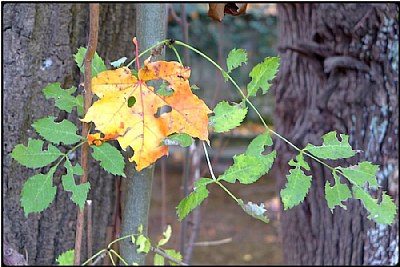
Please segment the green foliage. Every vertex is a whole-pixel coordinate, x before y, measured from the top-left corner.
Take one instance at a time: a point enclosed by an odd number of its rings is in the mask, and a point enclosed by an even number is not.
[[[248,64],[247,63],[247,52],[243,49],[232,49],[229,53],[227,59],[227,61],[228,73],[232,71],[234,69],[242,65],[242,63]]]
[[[159,88],[159,90],[158,88],[156,92],[158,95],[165,96],[169,96],[173,95],[174,91],[174,89],[170,87],[167,83],[162,83]]]
[[[145,236],[141,234],[136,239],[137,250],[138,253],[148,253],[150,251],[151,247],[151,243],[149,239]]]
[[[341,206],[342,208],[347,209],[345,205],[341,203],[347,200],[347,199],[352,197],[351,191],[350,190],[346,184],[344,184],[340,183],[340,179],[336,173],[336,171],[332,172],[335,182],[335,183],[333,187],[331,187],[328,181],[326,182],[325,187],[325,192],[326,198],[328,205],[332,213],[335,206]]]
[[[55,144],[58,144],[62,142],[66,145],[74,144],[80,141],[81,137],[76,134],[77,128],[73,123],[67,120],[64,120],[58,123],[54,122],[55,118],[51,116],[49,117],[41,119],[32,124],[32,127],[46,140]]]
[[[157,247],[165,245],[169,240],[171,236],[172,232],[172,229],[170,225],[168,225],[166,230],[163,233],[164,238],[160,239],[157,245]]]
[[[281,190],[280,195],[281,193],[281,198],[284,205],[284,209],[286,210],[295,206],[301,203],[304,199],[308,192],[311,185],[311,176],[306,176],[299,166],[294,169],[289,170],[290,174],[286,176],[289,182],[285,186],[285,188]]]
[[[214,127],[215,132],[220,133],[228,131],[240,125],[247,113],[248,109],[244,104],[245,103],[230,105],[227,101],[222,101],[216,105],[213,111],[215,115],[209,118],[209,124]]]
[[[52,182],[52,178],[55,171],[57,167],[53,167],[47,174],[38,174],[31,177],[24,183],[21,194],[21,204],[24,210],[25,217],[32,212],[40,212],[47,208],[53,200],[56,194],[56,187],[53,186]]]
[[[100,162],[100,166],[110,173],[116,175],[120,175],[124,177],[126,177],[124,173],[124,165],[125,165],[123,156],[121,154],[116,148],[108,143],[103,143],[99,146],[90,146],[94,149],[92,155],[94,159]]]
[[[276,156],[276,150],[266,155],[261,154],[264,150],[264,146],[268,146],[272,145],[272,140],[270,136],[269,137],[269,132],[265,132],[254,139],[250,144],[245,154],[242,154],[238,156],[234,156],[234,164],[227,169],[217,180],[223,180],[230,183],[235,183],[237,179],[241,184],[250,184],[256,182],[260,177],[268,172],[271,167]]]
[[[102,58],[96,52],[93,58],[92,63],[92,77],[96,76],[99,73],[107,70],[104,62]],[[75,61],[80,69],[81,72],[84,73],[84,67],[83,65],[85,56],[87,49],[88,48],[80,47],[75,55],[74,54]]]
[[[309,152],[317,157],[324,159],[334,159],[349,158],[354,156],[358,152],[353,150],[348,141],[349,137],[347,136],[349,135],[341,134],[340,135],[342,142],[339,141],[336,136],[336,131],[332,131],[322,136],[324,141],[322,146],[316,146],[309,144],[302,150]]]
[[[50,144],[48,146],[48,150],[43,150],[43,146],[44,142],[41,140],[34,139],[30,139],[27,146],[20,144],[16,145],[11,154],[12,158],[22,165],[31,168],[36,168],[43,167],[53,162],[63,154],[54,146]]]
[[[360,199],[363,203],[365,207],[370,213],[368,218],[377,222],[381,224],[393,224],[396,213],[396,207],[392,199],[384,191],[382,194],[382,200],[380,204],[378,204],[376,199],[372,198],[368,193],[356,187],[353,187],[353,194],[356,199]]]
[[[66,266],[70,266],[74,265],[74,250],[69,250],[59,255],[59,256],[56,260],[58,264],[59,265]]]
[[[81,175],[83,174],[83,170],[78,163],[74,166],[72,166],[71,162],[70,162],[67,157],[65,164],[64,165],[67,170],[67,174],[62,176],[62,183],[65,191],[69,191],[72,192],[71,200],[80,207],[81,210],[83,210],[85,203],[87,199],[87,195],[90,188],[90,183],[86,182],[86,183],[76,185],[74,178],[74,175]]]
[[[43,92],[47,100],[48,99],[54,98],[55,100],[55,106],[62,110],[66,111],[70,113],[71,113],[73,108],[76,107],[79,115],[82,116],[83,114],[83,96],[78,94],[77,98],[71,95],[76,91],[76,87],[72,87],[69,89],[62,89],[59,82],[55,83],[53,83],[49,85],[43,89]]]
[[[190,135],[186,134],[180,134],[176,133],[168,136],[168,138],[165,138],[163,142],[162,141],[162,145],[169,145],[167,146],[174,145],[178,145],[182,147],[186,147],[190,146],[193,142],[194,141],[192,137]]]
[[[278,71],[280,61],[280,57],[266,57],[263,62],[256,65],[252,70],[249,75],[252,79],[248,86],[248,96],[255,96],[259,88],[263,89],[262,90],[263,94],[267,93],[271,85],[269,82],[274,79]]]
[[[182,255],[177,251],[173,249],[165,249],[164,252],[169,256],[172,258],[173,258],[179,261],[182,261],[183,259]],[[170,260],[168,260],[169,265],[174,265],[174,266],[178,265],[178,264]]]
[[[189,214],[195,207],[199,206],[204,199],[208,197],[209,192],[206,188],[206,185],[213,182],[213,180],[208,178],[201,178],[195,183],[195,187],[193,192],[192,192],[181,201],[177,207],[177,214],[179,218],[179,220],[181,220]]]
[[[341,171],[344,176],[353,184],[359,187],[363,187],[367,182],[369,188],[378,188],[379,186],[378,184],[375,176],[377,171],[379,167],[378,165],[374,165],[369,162],[360,162],[358,165],[345,168],[341,167],[337,167],[337,169]]]

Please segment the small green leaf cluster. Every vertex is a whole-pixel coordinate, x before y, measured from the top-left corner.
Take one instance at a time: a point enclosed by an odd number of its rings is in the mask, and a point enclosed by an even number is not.
[[[25,216],[33,212],[40,212],[47,208],[54,200],[56,193],[56,188],[53,184],[54,173],[58,167],[64,166],[65,172],[61,179],[64,190],[72,193],[70,199],[82,210],[87,199],[90,187],[90,183],[76,184],[75,177],[83,174],[83,171],[79,163],[72,164],[71,159],[78,148],[87,140],[77,134],[78,128],[74,123],[66,119],[59,122],[52,115],[34,122],[32,126],[42,139],[29,139],[27,145],[21,144],[16,145],[11,153],[11,157],[23,166],[34,169],[41,168],[41,172],[31,177],[24,183],[21,194],[21,204],[24,210]],[[54,99],[54,105],[61,110],[71,113],[75,108],[79,116],[83,116],[83,95],[73,96],[77,88],[62,89],[59,82],[48,85],[43,89],[43,93],[46,99]],[[119,175],[124,176],[124,159],[120,152],[114,147],[107,143],[105,143],[100,146],[93,146],[93,151],[92,155],[95,160],[99,161],[101,166],[107,171],[115,175]],[[92,65],[94,75],[106,69],[104,62],[96,53]],[[75,55],[76,62],[83,72],[82,65],[86,49],[81,47]],[[67,147],[65,146],[73,147],[64,153],[59,147]]]

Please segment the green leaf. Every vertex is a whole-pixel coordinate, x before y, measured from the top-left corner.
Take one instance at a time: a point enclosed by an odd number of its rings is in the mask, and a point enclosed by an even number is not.
[[[53,83],[49,85],[43,89],[43,92],[46,98],[47,99],[54,98],[55,100],[55,106],[62,110],[66,111],[70,113],[71,113],[73,108],[76,107],[79,115],[83,115],[83,96],[78,94],[77,98],[71,95],[76,91],[76,87],[72,87],[68,89],[63,89],[60,87],[60,83],[56,82],[58,83]]]
[[[124,159],[120,152],[114,147],[110,144],[105,142],[98,146],[90,146],[94,149],[92,155],[94,159],[100,162],[100,164],[104,169],[112,174],[116,175],[120,175],[124,177],[126,177],[124,173],[124,166],[125,164]]]
[[[154,262],[153,262],[155,266],[163,266],[164,264],[164,257],[158,254],[155,254],[154,257]]]
[[[327,180],[325,187],[325,194],[328,205],[332,213],[335,206],[340,206],[345,209],[347,209],[347,207],[341,202],[345,201],[352,196],[351,192],[347,185],[345,184],[340,183],[340,180],[335,171],[332,172],[335,180],[335,184],[332,188]]]
[[[373,220],[378,223],[383,224],[392,224],[394,221],[396,213],[396,206],[391,198],[384,191],[382,194],[382,200],[380,204],[378,204],[376,199],[372,198],[369,194],[362,190],[356,187],[353,187],[354,198],[360,199],[363,203],[366,209],[370,212],[369,219]]]
[[[245,49],[233,49],[229,52],[227,60],[228,73],[232,71],[234,69],[238,67],[243,63],[247,64],[247,53]]]
[[[228,102],[224,101],[218,103],[213,111],[215,115],[209,118],[209,122],[214,128],[215,132],[220,133],[228,131],[240,125],[243,120],[247,114],[248,108],[244,106],[244,104],[230,106]]]
[[[278,70],[280,61],[280,57],[266,57],[263,62],[256,65],[252,70],[249,75],[253,80],[248,84],[248,96],[255,96],[259,88],[262,88],[263,94],[267,93],[271,85],[269,82],[274,79]]]
[[[191,90],[199,90],[200,88],[196,85],[194,84],[190,86]]]
[[[11,154],[11,157],[16,160],[20,164],[30,168],[36,168],[43,167],[53,162],[63,154],[54,146],[50,144],[48,146],[48,150],[42,150],[44,142],[41,140],[33,139],[28,140],[28,147],[21,144],[16,145]]]
[[[167,229],[163,232],[164,238],[159,241],[157,247],[164,245],[168,242],[171,236],[172,230],[171,226],[169,225],[167,225]]]
[[[127,60],[127,57],[123,57],[119,59],[110,63],[113,67],[118,68]]]
[[[264,146],[272,146],[273,143],[269,131],[267,131],[255,138],[251,141],[246,151],[246,154],[250,156],[254,156],[257,157],[262,156],[262,152],[264,151]]]
[[[93,57],[92,64],[92,77],[96,76],[99,73],[107,70],[106,67],[106,66],[102,58],[95,52],[94,59]],[[80,47],[75,55],[74,54],[75,61],[80,69],[81,72],[84,73],[84,68],[83,64],[87,48],[81,47]]]
[[[241,184],[250,184],[256,182],[262,175],[266,174],[272,165],[274,159],[276,155],[276,151],[272,151],[271,153],[265,156],[261,157],[256,157],[243,154],[234,157],[234,164],[227,169],[222,175],[218,177],[218,180],[223,180],[230,183],[235,183],[237,178]]]
[[[209,178],[201,178],[195,182],[194,185],[194,190],[195,190],[199,187],[203,186],[207,186],[208,184],[216,182],[214,181],[216,180]]]
[[[307,162],[304,160],[303,151],[302,151],[296,156],[296,160],[291,159],[288,164],[290,166],[297,167],[301,167],[305,169],[306,170],[310,170],[310,168]]]
[[[170,135],[162,141],[162,145],[169,145],[167,146],[174,145],[178,145],[182,147],[186,147],[191,145],[193,143],[193,139],[190,135],[186,134],[180,134],[176,133]]]
[[[53,143],[58,144],[62,142],[66,145],[74,144],[80,141],[81,137],[76,134],[77,128],[73,123],[68,120],[64,120],[59,123],[53,121],[56,118],[51,116],[46,118],[41,119],[33,123],[32,126],[42,137],[49,141]]]
[[[369,188],[378,188],[379,186],[378,184],[375,176],[379,166],[366,161],[367,162],[360,162],[358,165],[345,168],[341,167],[337,167],[336,169],[340,170],[347,179],[352,183],[360,187],[363,187],[366,182],[368,182]]]
[[[209,192],[206,188],[206,186],[198,186],[195,191],[192,192],[181,201],[177,207],[177,214],[179,218],[180,221],[186,217],[193,209],[200,205],[203,200],[207,198]]]
[[[336,136],[336,131],[332,131],[322,136],[323,140],[323,146],[316,146],[309,144],[303,149],[308,151],[315,156],[324,159],[336,159],[349,158],[354,156],[358,152],[353,150],[348,141],[349,136],[344,134],[340,134],[342,142],[339,141]]]
[[[148,253],[150,251],[151,245],[151,244],[148,238],[142,234],[138,236],[136,240],[136,245],[138,246],[137,251],[137,253]]]
[[[24,183],[21,194],[21,204],[24,210],[25,217],[30,213],[35,212],[40,212],[47,208],[52,202],[56,194],[56,187],[54,187],[52,181],[53,175],[56,169],[56,165],[46,174],[38,174],[31,177]]]
[[[172,258],[174,258],[176,260],[181,262],[183,258],[181,254],[179,254],[181,253],[172,249],[168,249],[163,251],[165,252],[165,253]],[[168,260],[168,263],[171,265],[178,265],[178,264],[170,260]]]
[[[174,91],[175,90],[171,87],[170,87],[168,83],[165,83],[161,84],[159,89],[157,90],[156,91],[157,94],[163,96],[169,96],[173,95]]]
[[[64,253],[60,254],[56,260],[58,263],[58,265],[66,266],[70,266],[74,265],[74,249],[70,249],[72,250],[65,251]]]
[[[288,183],[286,183],[285,188],[281,190],[280,194],[282,201],[284,205],[284,210],[291,208],[299,204],[303,201],[309,190],[311,185],[311,176],[306,176],[299,166],[294,169],[289,170],[290,174],[287,175]]]
[[[263,214],[267,211],[266,210],[264,206],[264,203],[259,204],[261,205],[254,204],[256,203],[249,202],[246,204],[245,205],[241,199],[239,199],[239,204],[245,212],[253,217],[262,221],[266,223],[270,222],[269,221],[268,217],[267,217]]]
[[[62,176],[62,183],[65,191],[69,191],[72,192],[71,200],[80,207],[81,210],[83,210],[85,203],[87,199],[88,192],[90,188],[90,183],[88,182],[82,184],[76,185],[75,180],[73,174],[77,175],[81,172],[82,168],[78,165],[72,166],[71,162],[67,159],[64,165],[67,170],[67,174]]]

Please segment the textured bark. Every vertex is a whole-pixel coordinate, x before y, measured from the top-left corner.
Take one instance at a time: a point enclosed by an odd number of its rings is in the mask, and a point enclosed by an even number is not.
[[[321,144],[323,134],[333,130],[350,135],[350,143],[354,149],[363,150],[356,160],[366,160],[381,166],[377,174],[378,182],[395,200],[398,206],[398,38],[398,7],[393,4],[333,4],[316,3],[312,4],[278,4],[280,41],[279,45],[281,64],[276,83],[276,130],[300,148],[306,147],[307,143]],[[288,211],[284,211],[281,218],[283,233],[284,258],[287,264],[343,265],[378,264],[394,264],[398,262],[398,222],[391,226],[378,225],[367,219],[368,213],[358,200],[346,201],[347,211],[337,207],[332,215],[327,205],[324,195],[325,181],[334,182],[328,169],[310,160],[313,179],[311,189],[303,204]],[[283,188],[288,172],[288,161],[295,156],[295,151],[285,144],[278,142],[277,170],[279,175],[279,188]],[[355,163],[355,159],[339,162],[345,166]]]
[[[48,168],[34,170],[23,167],[13,160],[9,155],[17,143],[27,144],[28,138],[39,138],[31,126],[34,121],[46,116],[58,116],[59,119],[66,118],[80,124],[76,115],[68,114],[53,107],[43,96],[42,89],[50,83],[59,82],[63,88],[76,87],[83,81],[74,61],[73,55],[79,47],[87,45],[88,25],[88,4],[8,3],[3,6],[3,139],[3,238],[20,253],[28,252],[29,264],[45,265],[54,264],[57,256],[64,251],[74,247],[75,225],[77,207],[69,198],[71,194],[63,190],[60,178],[64,171],[61,167],[56,173],[53,182],[57,189],[56,198],[49,208],[40,213],[31,214],[25,218],[20,202],[20,195],[23,184],[28,178],[40,172],[47,172]],[[123,56],[132,57],[132,44],[130,40],[135,35],[134,18],[134,4],[100,4],[100,30],[98,52],[103,58],[107,57],[106,64]],[[93,226],[94,246],[93,250],[96,251],[104,247],[106,226],[111,223],[114,200],[114,177],[105,172],[97,165],[93,165],[89,173],[91,188],[88,198],[93,200],[93,217],[95,221]],[[83,257],[86,257],[86,245],[84,241]],[[72,161],[79,162],[79,152]],[[82,93],[80,88],[78,93]]]

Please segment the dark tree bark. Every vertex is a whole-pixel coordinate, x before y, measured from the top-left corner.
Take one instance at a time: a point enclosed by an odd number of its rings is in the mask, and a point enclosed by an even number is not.
[[[333,4],[315,3],[313,4],[278,4],[280,41],[279,45],[281,64],[276,84],[276,130],[300,148],[306,147],[307,143],[321,144],[323,134],[333,130],[350,135],[350,143],[354,149],[363,150],[356,160],[365,160],[381,166],[377,174],[377,179],[383,190],[393,197],[398,206],[398,69],[398,7],[393,4]],[[311,189],[303,204],[283,213],[281,218],[285,264],[343,265],[396,264],[398,260],[398,218],[394,225],[388,226],[379,225],[367,219],[368,213],[358,200],[346,201],[347,211],[336,207],[332,215],[327,205],[324,194],[325,181],[333,182],[329,170],[310,160],[313,179]],[[285,185],[289,167],[287,162],[295,156],[295,151],[285,144],[278,142],[277,170],[279,179],[279,189]],[[339,162],[343,165],[354,164],[355,160]],[[379,193],[373,192],[376,198]]]
[[[33,170],[25,168],[12,159],[9,155],[17,143],[27,144],[28,138],[39,138],[31,126],[34,121],[46,116],[56,116],[60,119],[67,118],[81,125],[76,115],[67,114],[55,108],[43,96],[42,89],[50,83],[59,82],[63,88],[77,87],[83,80],[74,61],[73,55],[79,47],[87,45],[88,29],[88,4],[47,4],[8,3],[2,6],[3,16],[3,136],[2,156],[3,160],[2,172],[3,200],[3,237],[15,250],[25,256],[25,249],[28,254],[29,264],[44,265],[54,264],[58,255],[67,250],[74,248],[75,228],[77,207],[69,198],[71,194],[63,190],[60,178],[64,170],[59,168],[52,183],[57,186],[56,198],[49,208],[40,213],[31,214],[26,218],[21,207],[20,196],[23,184],[28,178],[41,171],[48,172],[46,168]],[[106,64],[123,56],[132,59],[134,48],[131,40],[135,34],[135,4],[100,4],[100,28],[98,50],[99,55],[106,59]],[[97,164],[93,164],[89,173],[91,188],[88,198],[93,200],[93,236],[94,252],[104,247],[107,225],[112,223],[115,191],[114,184],[115,177],[105,172]],[[86,241],[84,241],[82,257],[86,257]],[[79,162],[79,153],[73,161]],[[80,88],[77,93],[82,93]]]

